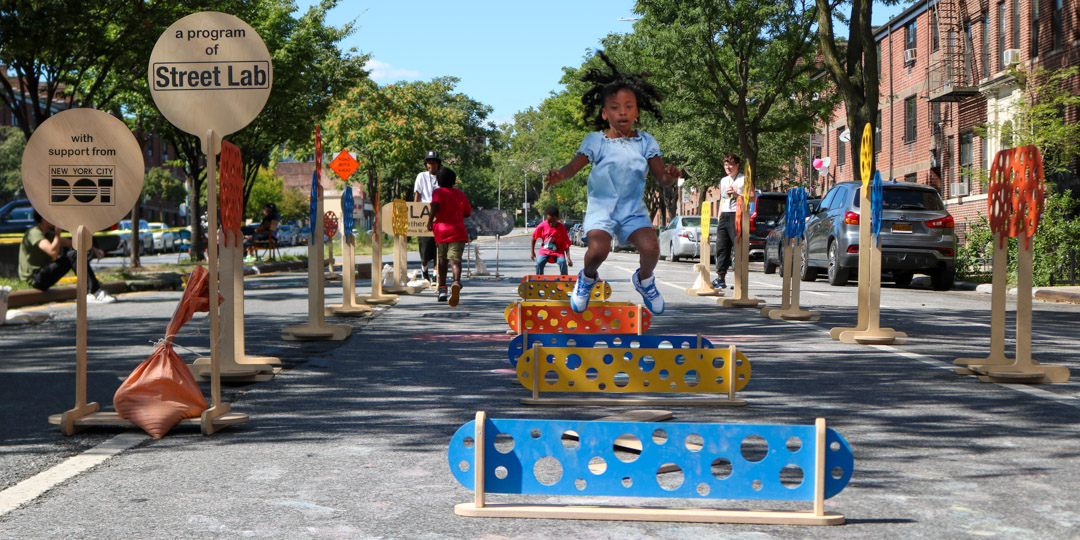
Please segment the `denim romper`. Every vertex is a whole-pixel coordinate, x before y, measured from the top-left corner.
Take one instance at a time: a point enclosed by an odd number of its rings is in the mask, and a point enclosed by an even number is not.
[[[587,182],[587,208],[583,226],[586,233],[592,230],[602,230],[624,241],[635,231],[642,228],[653,228],[643,198],[648,159],[662,155],[654,137],[640,129],[635,137],[610,139],[602,132],[593,132],[586,136],[577,152],[585,155],[593,166]]]

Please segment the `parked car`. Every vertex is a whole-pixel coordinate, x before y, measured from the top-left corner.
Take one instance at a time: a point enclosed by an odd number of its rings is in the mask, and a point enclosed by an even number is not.
[[[175,250],[176,235],[171,231],[167,230],[167,225],[160,222],[150,222],[149,227],[153,236],[153,250],[157,252],[171,252]]]
[[[33,216],[33,207],[28,199],[20,199],[5,204],[0,210],[0,234],[9,233],[23,233],[34,225]]]
[[[783,274],[783,258],[784,244],[787,239],[785,230],[786,218],[782,215],[770,232],[766,237],[764,253],[764,265],[763,272],[766,274],[774,274],[779,267],[781,277]],[[808,216],[814,213],[820,203],[820,199],[812,199],[807,201],[807,210],[806,215]]]
[[[280,224],[277,229],[275,237],[277,241],[278,246],[293,246],[297,244],[298,228],[289,224]]]
[[[586,244],[583,226],[580,222],[568,230],[568,235],[572,244],[576,246],[581,246],[585,248]]]
[[[536,227],[544,219],[540,218],[535,218],[526,221],[526,226],[530,228]]]
[[[311,230],[310,226],[303,226],[298,229],[297,241],[297,245],[308,245],[311,235]]]
[[[776,226],[777,222],[785,213],[787,198],[787,193],[773,192],[765,192],[756,194],[756,200],[751,202],[749,223],[750,223],[749,241],[750,255],[763,254],[765,247],[765,240],[768,235]]]
[[[140,220],[139,228],[140,250],[140,254],[145,254],[152,253],[154,249],[154,236],[150,229],[148,222],[144,220]],[[120,232],[121,240],[117,247],[117,251],[121,251],[124,256],[129,256],[131,252],[130,232]],[[123,231],[132,231],[132,224],[131,220],[121,220],[118,224],[118,230]]]
[[[700,250],[701,216],[676,216],[659,234],[659,242],[660,256],[670,261],[677,261],[683,257],[700,257]],[[716,238],[718,219],[714,217],[710,221],[709,237],[711,242]]]
[[[889,273],[898,286],[907,286],[915,273],[928,274],[935,290],[947,290],[952,287],[955,277],[955,250],[954,219],[947,211],[937,191],[930,186],[895,181],[884,183],[883,217],[881,231],[882,271]],[[805,266],[801,272],[802,281],[814,281],[819,271],[826,270],[831,285],[845,285],[852,271],[858,267],[861,182],[844,182],[836,185],[825,195],[818,210],[807,219],[804,247]]]

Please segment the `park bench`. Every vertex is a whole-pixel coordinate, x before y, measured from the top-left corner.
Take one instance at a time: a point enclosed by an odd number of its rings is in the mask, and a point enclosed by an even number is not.
[[[843,437],[818,418],[814,425],[770,425],[581,421],[520,419],[488,419],[482,410],[451,437],[447,458],[453,475],[464,487],[474,490],[474,501],[455,505],[455,513],[462,516],[526,518],[827,525],[844,523],[843,514],[824,511],[824,500],[836,495],[849,483],[853,468],[853,452]],[[548,504],[488,503],[487,493],[574,497],[635,497],[769,501],[812,501],[810,510],[723,510],[719,509],[628,506],[593,506]],[[640,452],[627,451],[621,441],[637,441]]]

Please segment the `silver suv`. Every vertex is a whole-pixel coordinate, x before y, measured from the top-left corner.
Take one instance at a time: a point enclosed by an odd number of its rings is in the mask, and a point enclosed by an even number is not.
[[[915,273],[929,274],[935,290],[947,290],[953,286],[955,275],[955,250],[954,219],[946,210],[935,188],[919,184],[893,181],[884,183],[884,198],[881,237],[883,273],[888,272],[899,287],[909,285]],[[826,270],[831,285],[845,285],[858,265],[861,182],[846,182],[835,185],[824,197],[819,208],[806,220],[803,267],[800,274],[803,281],[814,281],[820,270]]]

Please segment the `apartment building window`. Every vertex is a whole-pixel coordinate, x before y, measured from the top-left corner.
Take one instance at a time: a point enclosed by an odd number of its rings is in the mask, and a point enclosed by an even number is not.
[[[1053,49],[1058,50],[1062,48],[1063,40],[1063,0],[1054,0],[1054,7],[1052,15],[1052,23],[1051,28],[1053,39]]]
[[[965,21],[963,29],[963,36],[964,41],[962,49],[964,50],[963,60],[964,78],[965,83],[971,84],[973,81],[972,61],[973,63],[972,46],[973,48],[971,21]]]
[[[1039,1],[1036,0],[1031,3],[1032,8],[1031,23],[1031,57],[1034,58],[1038,57],[1039,49],[1038,40],[1039,42]]]
[[[1012,11],[1013,9],[1012,18],[1012,48],[1016,49],[1020,49],[1020,39],[1021,41],[1020,30],[1021,19],[1020,14],[1020,0],[1013,0]]]
[[[913,183],[917,183],[917,173],[911,173],[904,176],[904,182]]]
[[[846,149],[842,140],[841,139],[841,135],[845,129],[845,127],[840,127],[837,131],[837,165],[841,166],[845,165],[846,161]]]
[[[917,105],[916,96],[911,96],[905,100],[904,106],[905,128],[904,143],[909,144],[915,142],[917,135],[917,126],[916,122],[917,114]]]
[[[880,110],[876,114],[875,126],[874,139],[874,149],[875,153],[881,152],[882,148],[882,114]]]
[[[935,135],[938,131],[939,125],[941,122],[941,104],[937,102],[931,103],[931,124],[930,126],[932,130],[931,133]]]
[[[881,51],[882,53],[882,46],[879,40],[876,45],[877,62],[877,73],[880,81],[880,79],[882,72],[882,67],[883,61]]]
[[[916,40],[917,22],[913,21],[905,27],[905,49],[916,49]]]
[[[997,39],[998,53],[997,57],[998,61],[999,71],[1003,71],[1006,67],[1004,61],[1004,51],[1006,50],[1007,20],[1006,3],[1003,1],[998,4],[998,34]]]
[[[931,52],[936,52],[939,48],[939,37],[938,20],[936,8],[931,11],[930,25],[931,27]]]
[[[959,162],[960,169],[959,174],[959,178],[960,182],[966,183],[970,181],[971,177],[971,171],[973,163],[973,132],[967,132],[960,135]]]
[[[991,73],[991,66],[990,61],[991,57],[990,52],[990,21],[988,12],[983,13],[982,52],[982,60],[981,64],[983,71],[983,76],[986,77]]]

